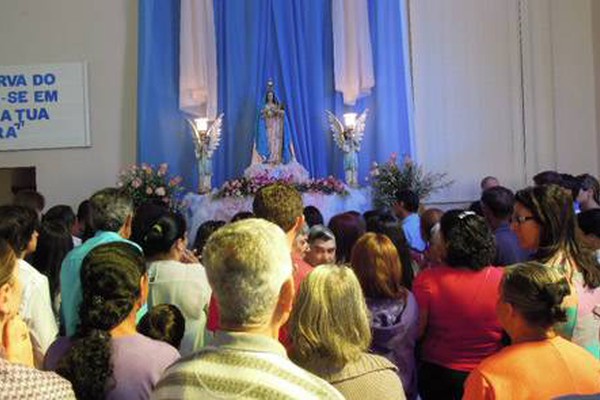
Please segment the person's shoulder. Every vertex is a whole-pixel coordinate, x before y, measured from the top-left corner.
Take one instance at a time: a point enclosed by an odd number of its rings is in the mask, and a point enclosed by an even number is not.
[[[137,333],[129,338],[133,345],[144,349],[150,352],[158,353],[162,356],[171,356],[176,358],[180,358],[180,355],[177,349],[168,343],[148,337],[139,333]]]
[[[73,391],[70,382],[53,372],[47,371],[42,371],[29,367],[23,365],[10,363],[3,360],[0,368],[5,379],[0,382],[0,391],[5,394],[10,393],[16,398],[33,398],[56,399],[75,399]]]
[[[47,281],[47,278],[33,266],[30,263],[23,259],[18,259],[18,264],[21,281],[25,285],[29,283],[29,281],[40,282]]]
[[[564,354],[568,354],[568,356],[574,360],[578,360],[577,363],[581,363],[589,366],[594,367],[600,370],[600,361],[596,358],[587,350],[579,345],[567,340],[560,336],[557,336],[548,342],[559,351]]]
[[[366,369],[370,371],[389,370],[394,371],[398,371],[398,367],[385,357],[375,354],[367,353],[363,353],[358,360],[359,363],[363,365]]]

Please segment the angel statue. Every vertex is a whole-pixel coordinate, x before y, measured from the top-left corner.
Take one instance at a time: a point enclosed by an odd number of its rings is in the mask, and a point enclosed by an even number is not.
[[[192,128],[195,148],[195,153],[198,164],[198,171],[199,175],[198,188],[198,193],[208,193],[212,188],[212,157],[214,152],[220,145],[222,120],[224,115],[220,114],[208,128],[207,120],[198,120],[197,124],[188,119],[188,122]]]
[[[368,113],[368,108],[363,113],[358,116],[355,121],[348,121],[346,127],[332,112],[326,111],[334,141],[344,154],[344,167],[346,184],[352,187],[358,187],[358,153],[360,150],[360,144],[363,138],[366,120]]]
[[[259,162],[277,165],[294,160],[294,155],[290,132],[289,125],[285,111],[284,105],[279,102],[275,93],[273,80],[267,81],[267,87],[265,95],[265,103],[259,114],[258,123],[258,129],[254,151],[253,162]]]

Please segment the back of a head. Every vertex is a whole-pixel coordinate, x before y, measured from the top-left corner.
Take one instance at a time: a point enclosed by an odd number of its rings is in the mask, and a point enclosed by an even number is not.
[[[386,235],[377,233],[366,233],[357,241],[352,252],[351,264],[360,282],[364,293],[367,298],[386,299],[396,299],[403,298],[406,292],[402,285],[402,266],[395,246],[392,242]]]
[[[0,237],[6,240],[17,254],[19,256],[26,250],[29,242],[34,232],[39,229],[38,217],[35,211],[28,207],[17,205],[4,205],[0,207]]]
[[[581,181],[576,177],[570,174],[562,173],[561,178],[560,186],[564,189],[570,192],[573,202],[577,199],[579,192],[581,188]]]
[[[531,327],[548,329],[558,322],[565,322],[567,318],[566,310],[562,305],[564,298],[570,294],[570,287],[565,277],[557,270],[536,262],[529,262],[510,266],[505,269],[501,287],[501,296],[503,301],[512,305]]]
[[[45,200],[44,196],[40,193],[36,191],[32,190],[21,190],[14,195],[13,204],[30,208],[34,210],[40,215],[45,206]]]
[[[421,228],[421,236],[425,242],[430,242],[433,233],[433,229],[436,224],[439,224],[444,213],[441,209],[437,208],[429,208],[424,211],[420,216]]]
[[[116,188],[106,188],[93,194],[90,199],[90,203],[92,215],[92,224],[97,231],[107,231],[118,232],[123,226],[127,220],[128,216],[133,215],[133,203],[130,197],[123,191]]]
[[[456,209],[445,212],[440,222],[440,228],[446,247],[446,264],[453,267],[465,267],[475,270],[479,270],[491,264],[495,256],[496,251],[495,240],[488,226],[483,218],[470,211]]]
[[[600,239],[600,209],[591,209],[577,214],[578,224],[585,235],[593,235]]]
[[[142,246],[144,236],[155,221],[160,217],[168,213],[169,211],[165,204],[161,202],[163,204],[157,204],[153,202],[148,202],[142,204],[135,209],[134,215],[132,221],[131,237],[128,239]]]
[[[365,232],[365,224],[360,215],[356,215],[348,212],[335,215],[330,219],[328,227],[334,234],[336,238],[336,260],[341,263],[350,261],[352,248],[356,242]]]
[[[94,399],[104,399],[114,383],[111,355],[110,331],[127,318],[133,310],[141,294],[141,279],[147,270],[141,253],[137,248],[127,242],[112,242],[95,247],[83,260],[81,272],[82,300],[80,307],[80,321],[72,348],[59,363],[57,372],[71,382],[77,398]]]
[[[63,223],[55,220],[46,220],[41,225],[37,242],[36,251],[33,253],[31,262],[34,267],[48,277],[50,287],[50,291],[52,298],[58,291],[60,270],[62,262],[68,252],[73,249],[73,243],[71,233]]]
[[[226,221],[214,220],[209,220],[201,224],[198,228],[195,239],[193,248],[195,249],[198,255],[201,255],[205,245],[211,235],[217,230],[226,224]]]
[[[257,193],[253,201],[253,211],[257,219],[258,217],[274,223],[286,232],[290,232],[296,224],[298,217],[303,216],[303,203],[301,195],[294,187],[279,183],[262,187]]]
[[[168,254],[176,240],[185,238],[186,228],[186,223],[185,219],[180,213],[166,212],[149,224],[141,239],[141,245],[145,256],[150,259],[159,255]]]
[[[414,278],[412,266],[411,250],[402,227],[402,223],[389,213],[385,212],[378,216],[372,225],[372,232],[385,235],[394,245],[400,260],[400,265],[402,269],[401,280],[402,278],[401,284],[405,287],[411,289]]]
[[[400,204],[401,203],[403,204],[403,208],[409,212],[414,213],[418,212],[419,206],[419,198],[416,193],[410,190],[406,189],[400,189],[396,194],[396,203]]]
[[[329,265],[322,265],[315,268],[302,283],[290,319],[291,334],[293,343],[292,359],[310,370],[310,362],[321,357],[325,358],[335,366],[341,367],[350,361],[355,359],[368,349],[371,341],[371,334],[367,309],[360,285],[355,275],[351,269],[345,266]]]
[[[90,201],[86,199],[79,204],[77,211],[77,220],[79,227],[82,241],[86,240],[93,236],[95,231],[92,220],[92,213],[91,208]]]
[[[203,251],[202,258],[207,274],[209,282],[220,308],[221,326],[226,327],[244,327],[250,325],[263,325],[269,322],[275,309],[283,283],[292,276],[291,250],[286,235],[281,228],[270,222],[258,219],[246,219],[223,227],[211,235]]]
[[[501,220],[507,220],[512,216],[515,200],[513,192],[509,189],[501,186],[496,186],[486,190],[482,193],[481,200],[482,204],[486,207],[495,218]]]
[[[490,188],[497,186],[501,185],[500,184],[497,178],[493,176],[486,176],[481,180],[480,185],[481,190],[484,191]]]
[[[550,170],[546,170],[548,171],[543,171],[537,174],[533,178],[534,184],[537,186],[553,184],[557,185],[561,185],[561,174],[556,171]]]
[[[255,218],[255,216],[253,212],[249,211],[240,211],[233,215],[230,221],[231,223],[246,219]]]
[[[76,220],[76,216],[71,207],[67,205],[57,205],[52,207],[43,215],[42,222],[52,221],[57,222],[63,224],[70,232]]]
[[[593,198],[596,203],[600,204],[600,183],[595,177],[591,175],[586,173],[587,174],[583,174],[576,176],[579,181],[580,187],[583,190],[593,190]]]
[[[309,228],[315,225],[324,225],[324,219],[322,214],[318,208],[314,206],[310,205],[304,208],[303,212],[305,219],[305,221]]]
[[[376,214],[372,214],[368,217],[368,221],[365,217],[366,232],[381,232],[384,226],[392,224],[400,223],[396,217],[391,211],[387,210],[379,210]]]
[[[172,304],[160,304],[153,307],[142,317],[137,326],[137,331],[142,334],[153,339],[165,342],[176,348],[179,348],[185,332],[185,319],[178,307]]]

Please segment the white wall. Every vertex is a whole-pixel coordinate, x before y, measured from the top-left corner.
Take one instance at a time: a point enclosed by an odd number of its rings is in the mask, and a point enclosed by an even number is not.
[[[0,62],[4,65],[15,65],[77,61],[88,61],[90,112],[91,148],[71,149],[0,152],[0,167],[36,166],[37,172],[37,188],[46,196],[47,206],[62,203],[74,206],[96,190],[108,186],[114,186],[119,169],[123,166],[135,162],[136,91],[137,67],[137,0],[54,0],[50,1],[28,0],[11,1],[0,0],[2,11],[0,15]]]
[[[594,49],[599,56],[600,35],[593,35],[592,0],[450,0],[411,0],[410,6],[411,40],[415,112],[416,158],[429,169],[448,172],[456,182],[454,186],[430,200],[437,203],[461,203],[479,196],[478,180],[489,174],[498,176],[505,185],[517,189],[530,183],[533,175],[543,169],[555,169],[576,174],[584,172],[599,173],[598,141]]]

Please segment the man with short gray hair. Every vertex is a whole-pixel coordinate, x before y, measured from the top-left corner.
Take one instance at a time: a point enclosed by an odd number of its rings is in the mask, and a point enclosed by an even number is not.
[[[278,398],[283,399],[343,399],[342,395],[326,382],[297,366],[288,359],[285,349],[277,340],[280,327],[288,320],[294,297],[294,286],[289,242],[283,230],[271,222],[258,219],[247,219],[226,226],[213,233],[203,251],[203,260],[211,286],[220,306],[221,330],[216,332],[213,344],[188,357],[182,359],[168,369],[157,384],[151,399],[243,398],[248,399]]]
[[[82,261],[92,249],[102,244],[117,241],[126,241],[139,249],[138,245],[127,240],[131,234],[131,224],[134,210],[132,201],[126,193],[116,188],[107,188],[96,192],[90,199],[92,224],[96,232],[94,236],[69,252],[62,263],[60,274],[61,306],[61,313],[65,326],[67,336],[74,336],[79,322],[79,306],[82,300],[82,293],[80,275]]]

